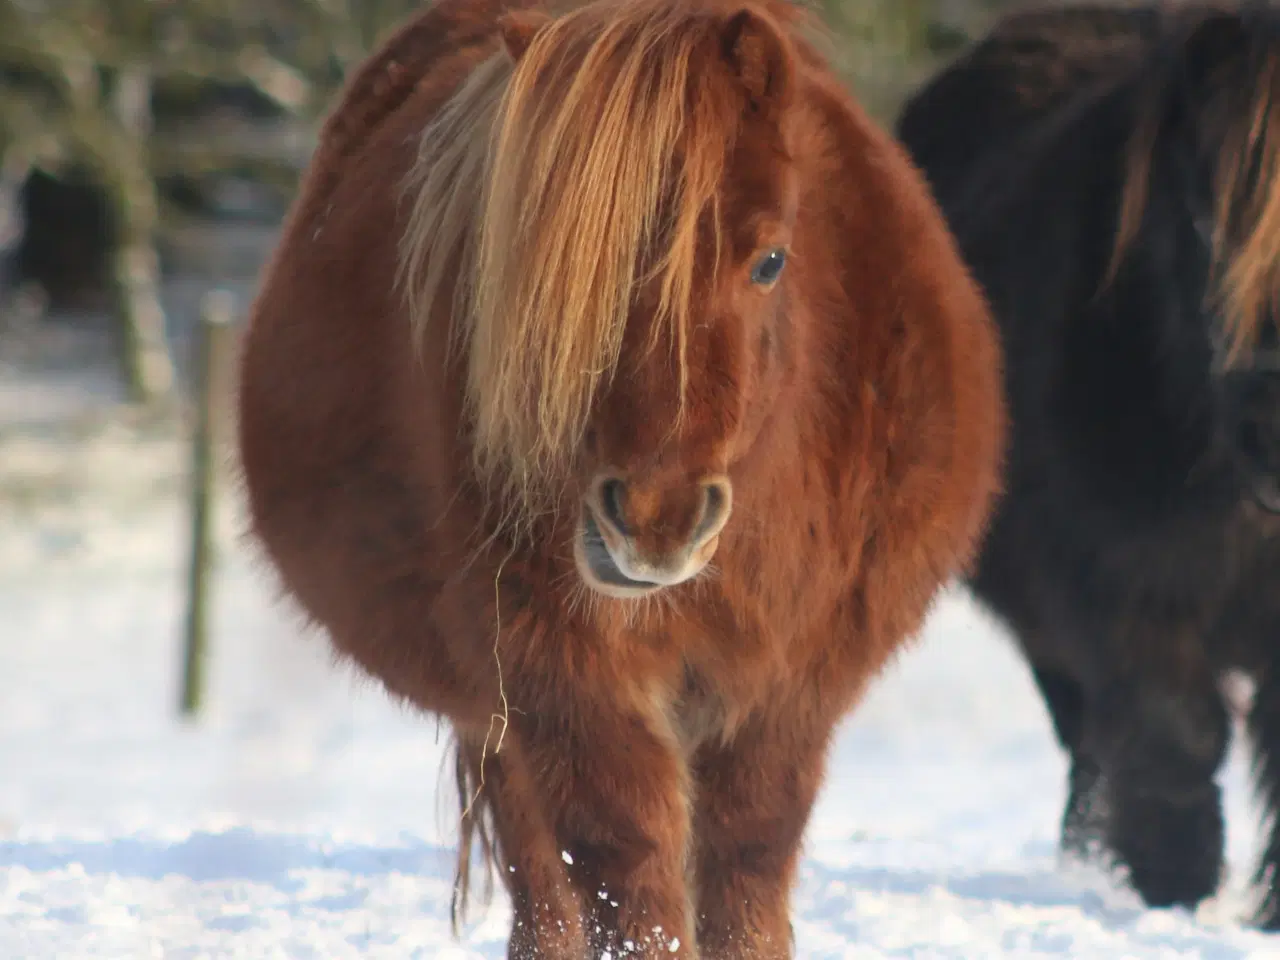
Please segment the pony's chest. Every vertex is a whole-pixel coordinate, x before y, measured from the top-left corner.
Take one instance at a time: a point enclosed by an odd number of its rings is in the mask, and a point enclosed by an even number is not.
[[[677,713],[692,739],[698,740],[709,730],[732,729],[742,716],[776,697],[806,672],[817,651],[842,631],[838,621],[854,586],[849,578],[799,563],[790,568],[765,561],[761,569],[737,571],[727,564],[715,582],[700,592],[700,601],[687,615],[675,639],[685,674],[677,695]]]
[[[678,739],[687,755],[693,755],[703,744],[730,741],[749,716],[770,700],[770,694],[786,676],[776,671],[738,671],[729,673],[686,662],[683,679],[676,691],[670,713]]]

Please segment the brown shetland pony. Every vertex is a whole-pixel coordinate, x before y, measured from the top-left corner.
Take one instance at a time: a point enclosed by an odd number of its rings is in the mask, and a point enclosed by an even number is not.
[[[355,75],[328,123],[255,306],[241,367],[241,452],[254,532],[289,592],[345,653],[399,697],[448,719],[457,737],[463,814],[460,891],[473,832],[490,837],[515,909],[510,957],[790,957],[789,886],[834,727],[889,655],[919,626],[937,589],[969,561],[993,495],[1004,434],[998,350],[989,316],[921,179],[892,140],[866,118],[823,63],[798,11],[780,0],[599,0],[552,16],[501,0],[438,0],[401,28]]]

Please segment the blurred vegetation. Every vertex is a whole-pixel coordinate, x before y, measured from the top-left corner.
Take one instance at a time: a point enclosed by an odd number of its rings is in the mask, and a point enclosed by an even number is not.
[[[383,30],[413,7],[410,0],[0,0],[0,168],[12,182],[36,169],[57,179],[90,182],[105,199],[109,252],[108,284],[121,332],[123,369],[134,399],[148,403],[166,399],[174,389],[174,374],[166,343],[156,242],[165,222],[159,184],[172,177],[188,180],[217,173],[246,175],[270,182],[293,182],[310,150],[309,132],[348,68],[366,54]],[[233,104],[241,103],[236,125],[207,123],[210,103]]]
[[[835,63],[855,89],[867,110],[884,124],[891,125],[904,97],[971,41],[983,34],[1000,13],[1029,0],[814,0],[833,34],[836,48],[832,53]]]
[[[135,400],[151,403],[169,398],[175,387],[159,293],[158,238],[178,212],[174,200],[187,187],[216,176],[236,176],[288,190],[308,157],[316,124],[347,71],[421,0],[0,0],[0,180],[22,182],[33,172],[66,184],[87,183],[102,199],[106,256],[105,283],[119,324],[123,371]],[[901,95],[981,27],[999,0],[809,0],[820,5],[837,38],[836,61],[874,114],[888,122]],[[943,3],[961,11],[944,16]]]

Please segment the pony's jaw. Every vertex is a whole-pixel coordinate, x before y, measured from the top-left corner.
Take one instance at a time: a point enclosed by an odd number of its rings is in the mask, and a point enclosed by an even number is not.
[[[685,554],[677,566],[659,567],[640,559],[627,541],[619,541],[604,532],[608,526],[598,522],[590,508],[584,506],[581,520],[574,541],[574,560],[582,580],[594,592],[615,599],[638,599],[691,580],[703,572],[718,546],[718,536]]]

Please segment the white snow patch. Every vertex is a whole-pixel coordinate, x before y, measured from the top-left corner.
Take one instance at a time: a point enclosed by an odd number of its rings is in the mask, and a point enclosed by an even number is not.
[[[207,711],[193,724],[176,719],[186,521],[176,500],[146,505],[122,482],[117,497],[25,512],[0,508],[0,958],[56,958],[497,958],[504,957],[509,908],[501,897],[454,943],[449,934],[455,814],[442,774],[444,739],[439,724],[390,701],[375,685],[333,665],[324,644],[274,599],[271,585],[234,543],[235,516],[224,504],[224,566],[216,584]],[[940,958],[1068,957],[1084,960],[1280,957],[1280,941],[1240,926],[1258,830],[1238,746],[1226,771],[1231,873],[1222,895],[1197,913],[1149,910],[1097,871],[1059,868],[1055,850],[1065,768],[1028,675],[1003,636],[961,592],[943,597],[923,636],[892,666],[841,730],[807,844],[793,907],[799,958]],[[128,477],[140,454],[102,449]],[[156,455],[177,470],[180,450],[160,449]],[[82,469],[96,469],[91,449]]]

